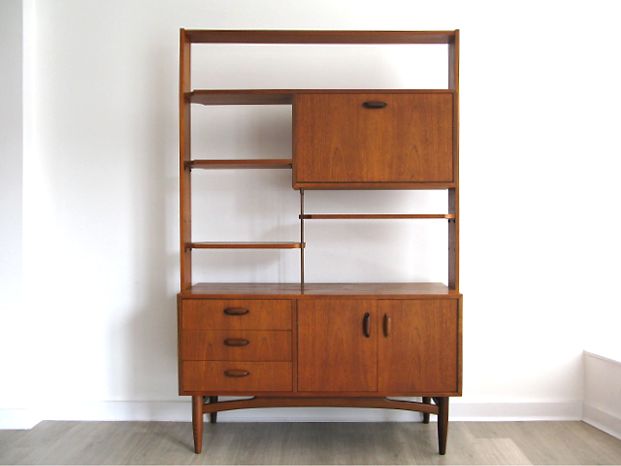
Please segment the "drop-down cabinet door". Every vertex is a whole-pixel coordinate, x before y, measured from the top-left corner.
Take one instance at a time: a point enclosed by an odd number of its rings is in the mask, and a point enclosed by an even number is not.
[[[298,299],[298,392],[375,392],[377,388],[377,316],[375,300],[329,299]]]
[[[455,299],[422,299],[418,300],[379,300],[378,311],[380,334],[378,348],[379,392],[401,394],[456,394],[460,391],[459,382],[460,359],[461,351],[459,312],[459,301]]]
[[[454,94],[450,91],[423,91],[404,93],[312,93],[296,95],[294,100],[293,129],[294,187],[299,188],[312,185],[321,185],[328,188],[332,185],[362,184],[362,187],[372,188],[377,185],[432,183],[449,185],[454,182],[453,164],[454,152]]]

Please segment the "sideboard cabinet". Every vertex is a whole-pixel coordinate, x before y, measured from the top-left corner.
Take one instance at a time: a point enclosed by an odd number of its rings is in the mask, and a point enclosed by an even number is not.
[[[214,423],[220,411],[271,406],[391,408],[422,412],[424,423],[437,414],[439,452],[446,453],[449,397],[462,395],[462,296],[459,291],[458,90],[458,31],[421,32],[409,31],[239,31],[181,30],[180,121],[181,290],[178,296],[179,393],[192,397],[195,452],[202,450],[204,414]],[[447,44],[448,53],[448,89],[425,90],[329,89],[263,89],[211,90],[191,88],[191,45],[200,43],[409,44]],[[395,219],[446,222],[449,253],[447,283],[307,283],[304,279],[304,221],[319,220],[372,220]],[[293,187],[300,195],[300,240],[276,242],[197,242],[191,238],[191,171],[195,169],[291,169]],[[191,158],[190,126],[192,104],[213,105],[292,105],[293,150],[291,159],[214,160]],[[192,283],[192,251],[220,249],[289,249],[300,253],[300,275],[298,283]],[[325,214],[304,212],[304,191],[316,189],[439,189],[447,191],[447,210],[441,213],[383,214]],[[223,401],[220,396],[251,397]]]

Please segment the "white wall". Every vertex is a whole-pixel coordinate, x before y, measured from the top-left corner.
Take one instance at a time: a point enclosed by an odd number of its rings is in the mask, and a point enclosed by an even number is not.
[[[14,382],[15,378],[22,375],[21,362],[13,356],[23,349],[19,335],[25,330],[21,305],[22,262],[22,90],[22,0],[8,0],[0,2],[0,258],[0,367],[2,371],[0,378],[0,408],[18,408],[22,405],[21,388]],[[7,412],[4,417],[13,419],[13,415]],[[5,424],[0,414],[0,428]],[[18,416],[22,416],[21,411],[17,410]]]
[[[462,29],[461,76],[462,291],[464,295],[464,396],[451,412],[460,417],[579,417],[582,397],[581,351],[595,332],[589,333],[590,321],[611,329],[620,304],[606,293],[618,284],[619,251],[616,183],[620,166],[618,141],[619,71],[614,2],[581,2],[261,1],[32,1],[26,54],[29,112],[25,129],[28,141],[24,163],[25,318],[33,325],[22,335],[35,342],[15,357],[30,364],[21,378],[10,365],[6,377],[17,382],[20,394],[42,404],[35,410],[43,418],[188,418],[190,409],[177,403],[175,305],[178,277],[177,126],[178,28]],[[445,224],[395,223],[308,225],[308,280],[444,280]],[[264,52],[248,47],[238,52],[210,46],[195,70],[213,73],[203,86],[407,86],[411,68],[405,67],[399,50],[384,54],[363,49],[296,53],[281,48],[242,67],[240,57]],[[291,190],[288,172],[197,174],[195,213],[218,221],[196,221],[195,235],[208,239],[288,239],[297,237],[297,195]],[[197,109],[196,156],[287,156],[290,142],[288,110],[273,108],[267,111],[226,109],[217,120],[213,109]],[[198,252],[196,278],[208,280],[297,280],[297,255],[287,252]],[[442,193],[308,193],[307,211],[390,211],[436,211],[445,206]],[[348,416],[347,411],[300,411],[292,417]],[[436,83],[440,77],[417,69],[413,83]],[[271,415],[252,411],[224,414],[223,418],[266,418]],[[395,244],[411,239],[406,263]],[[0,406],[15,406],[16,394],[6,394]],[[421,63],[434,64],[435,58],[420,52]],[[327,56],[330,66],[317,66]],[[282,52],[289,61],[277,62]]]

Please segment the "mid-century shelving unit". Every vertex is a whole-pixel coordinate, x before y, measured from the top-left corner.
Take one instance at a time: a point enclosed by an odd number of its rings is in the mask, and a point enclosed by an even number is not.
[[[192,395],[194,443],[197,454],[202,448],[204,414],[209,413],[212,423],[220,410],[280,406],[322,406],[392,408],[422,412],[425,424],[432,413],[438,417],[439,452],[446,453],[449,397],[462,395],[462,297],[459,291],[459,234],[458,125],[459,31],[290,31],[180,30],[180,126],[181,288],[178,298],[179,376],[180,395]],[[191,45],[205,43],[252,44],[448,44],[448,89],[416,89],[245,89],[223,90],[192,89],[191,82]],[[448,239],[448,283],[306,283],[304,278],[305,220],[372,220],[399,219],[447,221]],[[300,195],[300,237],[298,241],[262,242],[197,242],[191,236],[191,171],[198,169],[291,169],[293,187]],[[291,159],[193,160],[190,141],[191,105],[291,105],[293,110],[293,153]],[[192,283],[192,252],[196,249],[298,249],[300,253],[300,283]],[[438,189],[447,191],[447,213],[377,214],[325,214],[304,212],[304,191],[315,189]],[[219,401],[219,396],[252,396],[244,400]],[[421,401],[394,400],[390,397],[421,397]]]

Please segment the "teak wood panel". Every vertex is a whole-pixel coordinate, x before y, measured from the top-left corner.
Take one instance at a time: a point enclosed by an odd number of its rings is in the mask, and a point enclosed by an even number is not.
[[[182,310],[181,321],[182,329],[226,330],[230,329],[251,330],[290,330],[292,326],[292,301],[286,300],[229,300],[191,299],[182,301]]]
[[[181,334],[181,341],[180,345],[181,359],[186,360],[211,360],[216,361],[220,360],[235,361],[291,361],[292,336],[290,331],[223,330],[184,330]]]
[[[375,300],[355,300],[328,299],[298,301],[298,392],[341,392],[352,391],[361,392],[377,390],[377,335],[376,326],[377,316]],[[365,314],[368,314],[369,336],[364,335]]]
[[[382,300],[378,301],[379,329],[381,334],[378,347],[379,390],[383,392],[408,392],[417,393],[458,392],[458,338],[459,320],[458,300],[435,300]]]
[[[182,361],[182,387],[184,391],[214,391],[233,392],[238,391],[242,392],[255,391],[292,391],[292,362],[220,361]]]
[[[391,94],[387,93],[367,94],[301,94],[294,97],[293,127],[294,187],[299,183],[391,183],[432,182],[453,183],[453,91],[442,93]],[[378,102],[387,104],[382,108],[365,108],[365,103]]]

